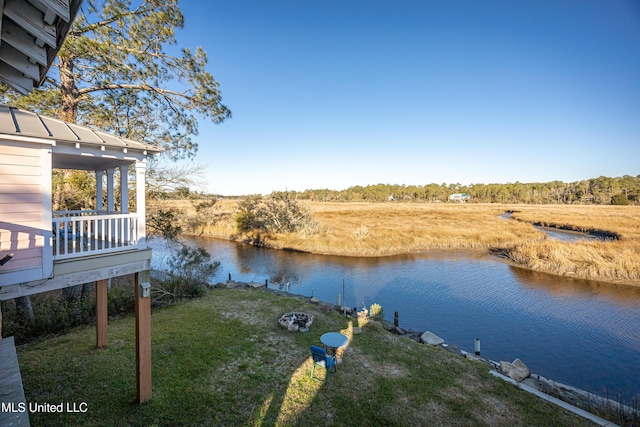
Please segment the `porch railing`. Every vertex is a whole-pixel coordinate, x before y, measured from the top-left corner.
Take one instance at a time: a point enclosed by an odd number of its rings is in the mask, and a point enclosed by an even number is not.
[[[71,217],[84,216],[89,216],[106,214],[106,211],[90,210],[71,210],[67,211],[53,211],[53,218]]]
[[[82,256],[114,252],[136,248],[139,240],[138,231],[138,217],[136,213],[102,215],[93,211],[80,214],[75,212],[68,213],[56,212],[53,219],[53,259],[58,260]]]

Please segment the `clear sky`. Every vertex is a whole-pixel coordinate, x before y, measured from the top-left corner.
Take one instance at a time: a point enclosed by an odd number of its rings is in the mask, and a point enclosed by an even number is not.
[[[219,126],[200,120],[199,151],[194,162],[208,165],[206,191],[226,195],[269,193],[274,190],[343,189],[353,185],[390,184],[545,182],[555,180],[570,182],[596,177],[640,174],[640,1],[636,0],[321,0],[210,0],[181,2],[186,27],[176,35],[181,46],[202,46],[209,56],[209,70],[220,83],[224,102],[233,111],[233,118]]]

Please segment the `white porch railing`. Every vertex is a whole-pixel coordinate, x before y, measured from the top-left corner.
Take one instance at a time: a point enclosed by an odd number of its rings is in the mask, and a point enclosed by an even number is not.
[[[68,211],[53,211],[53,217],[56,218],[68,217],[87,216],[99,215],[106,213],[105,211],[89,210],[72,210]]]
[[[137,248],[139,239],[138,232],[138,217],[136,213],[102,215],[93,211],[80,214],[75,212],[55,212],[53,220],[53,259],[58,260],[90,255],[114,252],[133,249]]]

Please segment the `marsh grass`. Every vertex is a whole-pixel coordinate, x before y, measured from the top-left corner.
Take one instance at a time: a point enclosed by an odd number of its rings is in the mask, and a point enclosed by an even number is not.
[[[353,325],[349,319],[298,298],[282,297],[263,291],[239,289],[212,290],[203,298],[154,312],[152,319],[153,396],[151,402],[140,406],[135,403],[135,337],[133,316],[112,320],[109,325],[109,347],[96,351],[94,329],[77,329],[68,334],[18,347],[18,355],[28,402],[87,402],[87,413],[35,413],[30,416],[33,425],[61,426],[72,425],[102,426],[149,425],[231,425],[235,426],[314,425],[504,425],[590,425],[584,421],[489,375],[484,364],[459,358],[445,351],[390,334],[376,322],[364,325],[360,334],[352,335]],[[336,373],[331,373],[328,385],[310,380],[311,361],[308,347],[318,343],[321,334],[328,331],[343,331],[351,340]],[[284,312],[299,310],[314,314],[315,321],[307,333],[289,333],[278,326],[277,319]]]
[[[602,242],[594,241],[573,243],[548,240],[543,242],[522,243],[506,251],[507,257],[517,264],[534,270],[569,276],[620,283],[640,285],[640,240],[633,239],[624,241]]]
[[[455,250],[496,251],[504,255],[515,264],[538,271],[589,279],[640,285],[640,206],[567,205],[529,205],[422,203],[335,203],[309,202],[309,206],[319,224],[319,233],[313,234],[238,233],[233,222],[236,201],[227,199],[219,202],[220,220],[213,224],[199,226],[193,233],[281,249],[285,248],[321,254],[349,256],[379,256],[439,250]],[[584,232],[599,233],[616,236],[617,240],[572,243],[549,240],[544,233],[535,229],[532,224]],[[512,211],[515,221],[500,218],[507,211]],[[183,206],[185,215],[189,215],[188,208]]]
[[[521,243],[509,249],[506,255],[515,263],[535,270],[590,279],[640,285],[640,208],[636,206],[603,206],[599,205],[579,206],[569,205],[553,206],[514,206],[513,218],[520,221],[544,226],[615,237],[604,241],[563,242],[550,240]]]
[[[538,225],[590,233],[600,233],[616,235],[620,240],[640,239],[640,206],[579,205],[515,205],[511,207],[513,211],[512,218]]]
[[[486,249],[496,246],[508,246],[524,239],[544,239],[544,235],[527,224],[505,221],[498,216],[505,211],[506,207],[491,205],[473,205],[390,203],[331,203],[309,202],[309,206],[319,224],[320,231],[315,234],[291,233],[287,234],[267,233],[238,233],[232,222],[234,202],[226,199],[219,207],[225,211],[226,219],[198,229],[195,234],[255,243],[275,248],[286,248],[322,254],[353,256],[380,256],[439,249]]]

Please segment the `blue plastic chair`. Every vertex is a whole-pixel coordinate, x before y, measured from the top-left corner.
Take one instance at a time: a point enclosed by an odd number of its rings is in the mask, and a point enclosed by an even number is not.
[[[335,357],[327,355],[326,350],[320,347],[312,345],[311,350],[313,362],[311,374],[311,379],[318,381],[322,381],[319,379],[314,377],[314,371],[316,365],[320,366],[325,369],[326,369],[325,384],[328,382],[329,374],[332,367],[337,371],[336,362]]]

